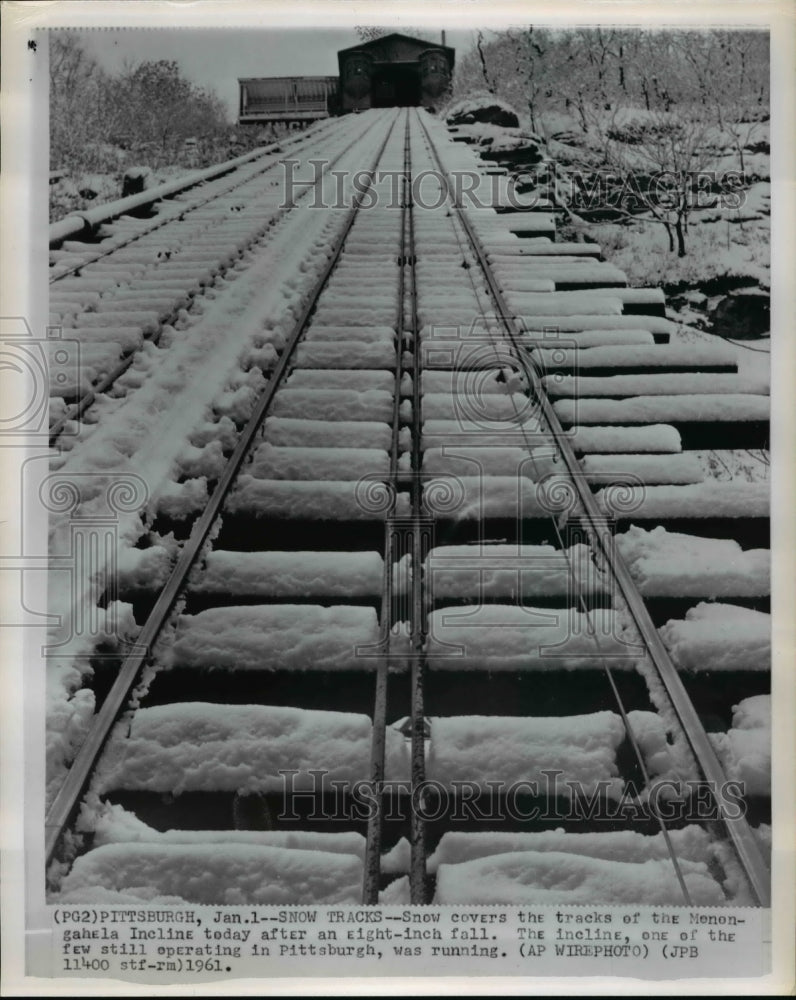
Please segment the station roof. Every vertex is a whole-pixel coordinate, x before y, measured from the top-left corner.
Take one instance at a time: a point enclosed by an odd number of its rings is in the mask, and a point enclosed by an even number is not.
[[[402,61],[411,61],[412,54],[416,56],[430,48],[442,50],[446,54],[449,64],[453,66],[455,55],[455,49],[437,42],[399,33],[391,33],[351,47],[338,51],[338,58],[353,52],[364,51],[374,56],[377,61],[391,62]]]

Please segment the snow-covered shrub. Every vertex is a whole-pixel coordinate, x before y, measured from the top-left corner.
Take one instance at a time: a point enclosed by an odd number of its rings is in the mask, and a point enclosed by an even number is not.
[[[519,126],[519,118],[517,112],[509,104],[490,93],[482,92],[473,94],[455,103],[446,110],[446,121],[448,125],[470,124],[481,122],[508,127],[515,128]]]

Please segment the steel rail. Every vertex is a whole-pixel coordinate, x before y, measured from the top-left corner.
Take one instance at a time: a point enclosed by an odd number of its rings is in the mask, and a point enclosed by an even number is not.
[[[706,779],[723,824],[729,835],[759,906],[769,907],[771,898],[770,874],[754,835],[745,817],[728,815],[720,793],[727,783],[726,775],[680,677],[654,625],[641,595],[621,554],[607,544],[598,526],[603,518],[541,381],[535,360],[529,357],[528,371],[533,383],[532,389],[561,454],[583,509],[590,531],[596,538],[602,555],[626,602],[636,627],[676,714],[699,768]],[[528,353],[522,342],[522,331],[507,304],[493,272],[482,244],[458,199],[451,198],[452,203],[463,226],[500,314],[501,320],[519,357]],[[418,116],[441,171],[444,175],[444,168],[437,149],[422,119]]]
[[[125,357],[94,385],[51,426],[49,433],[49,447],[54,447],[68,422],[79,419],[94,402],[98,396],[107,391],[129,368],[139,353],[134,350]],[[310,187],[304,187],[298,196],[298,200],[302,199],[321,184],[328,173],[353,146],[358,142],[371,126],[367,126],[363,132],[357,134],[332,160],[325,164],[323,170]],[[292,201],[278,209],[268,224],[268,229],[287,215],[289,211],[296,207],[297,201]],[[161,319],[161,329],[147,339],[147,343],[158,344],[162,333],[162,326],[170,322],[175,311]],[[226,190],[220,194],[217,193],[190,208],[200,207],[228,193]],[[254,245],[265,234],[261,232],[252,238],[248,246]],[[74,268],[78,269],[99,259],[101,255]],[[159,226],[165,226],[174,219],[168,219],[160,221]],[[104,255],[108,256],[122,247],[117,246]],[[264,172],[282,161],[276,161],[265,168]],[[223,276],[228,267],[218,272]],[[251,178],[239,182],[242,184]]]
[[[404,319],[406,239],[405,216],[406,210],[405,193],[401,203],[401,232],[398,261],[398,303],[396,320],[395,363],[391,435],[389,480],[391,491],[391,500],[385,524],[384,547],[384,569],[380,624],[384,655],[379,656],[377,664],[371,742],[370,781],[377,806],[374,814],[369,815],[366,834],[365,868],[362,899],[364,904],[378,904],[379,898],[385,768],[388,678],[392,629],[394,622],[394,597],[393,574],[396,536],[391,517],[394,510],[399,476],[398,468]],[[406,131],[409,126],[407,114]]]
[[[414,207],[411,178],[411,135],[409,125],[412,114],[408,111],[405,144],[408,182],[406,189],[409,256],[405,260],[409,269],[409,331],[412,337],[412,369],[411,508],[412,528],[410,628],[411,740],[410,859],[410,902],[422,904],[427,903],[427,881],[425,820],[422,815],[422,800],[415,801],[415,790],[425,785],[425,728],[424,701],[426,624],[423,567],[427,546],[422,524],[423,506],[421,433],[422,429],[422,354],[420,346],[416,263],[417,259],[414,220]]]
[[[189,572],[200,553],[248,452],[268,412],[290,364],[296,347],[337,263],[360,207],[373,182],[376,168],[397,120],[395,116],[367,174],[367,182],[349,210],[333,251],[311,291],[271,377],[240,437],[204,510],[194,525],[173,569],[135,641],[135,649],[124,659],[99,711],[94,717],[86,737],[47,813],[45,821],[45,843],[46,865],[52,861],[61,838],[72,819],[89,784],[99,757],[114,725],[122,711],[183,588]]]
[[[286,141],[280,140],[240,156],[132,195],[96,206],[90,209],[72,212],[49,225],[49,243],[50,249],[72,236],[90,235],[100,225],[131,211],[148,206],[230,172],[271,153],[280,151]],[[168,220],[158,220],[157,224],[138,234],[135,238],[155,230]],[[270,161],[263,169],[263,173],[281,161]],[[300,142],[311,130],[307,129],[299,138],[288,140]],[[206,203],[202,201],[195,205],[188,206],[187,211]],[[67,275],[68,271],[51,280],[58,280]]]

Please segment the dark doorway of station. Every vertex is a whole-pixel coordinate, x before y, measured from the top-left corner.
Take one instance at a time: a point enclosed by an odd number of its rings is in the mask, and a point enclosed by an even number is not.
[[[455,51],[444,44],[413,37],[392,33],[337,52],[340,72],[340,111],[344,113],[374,108],[422,106],[428,108],[436,107],[450,89],[455,57]]]
[[[376,108],[395,107],[415,107],[421,104],[421,90],[418,63],[406,65],[394,64],[375,67],[372,84],[372,106]]]

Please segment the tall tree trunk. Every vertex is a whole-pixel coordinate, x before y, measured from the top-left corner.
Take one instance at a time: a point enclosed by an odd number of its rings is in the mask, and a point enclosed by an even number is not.
[[[483,34],[480,30],[477,35],[477,49],[481,63],[482,73],[485,85],[489,93],[493,94],[495,93],[495,89],[489,79],[484,51],[483,50]]]
[[[588,134],[589,130],[588,121],[585,112],[585,105],[582,93],[579,92],[576,104],[583,132]]]
[[[680,258],[686,256],[685,241],[685,237],[682,217],[679,215],[675,222],[675,230],[677,238],[677,253]]]

